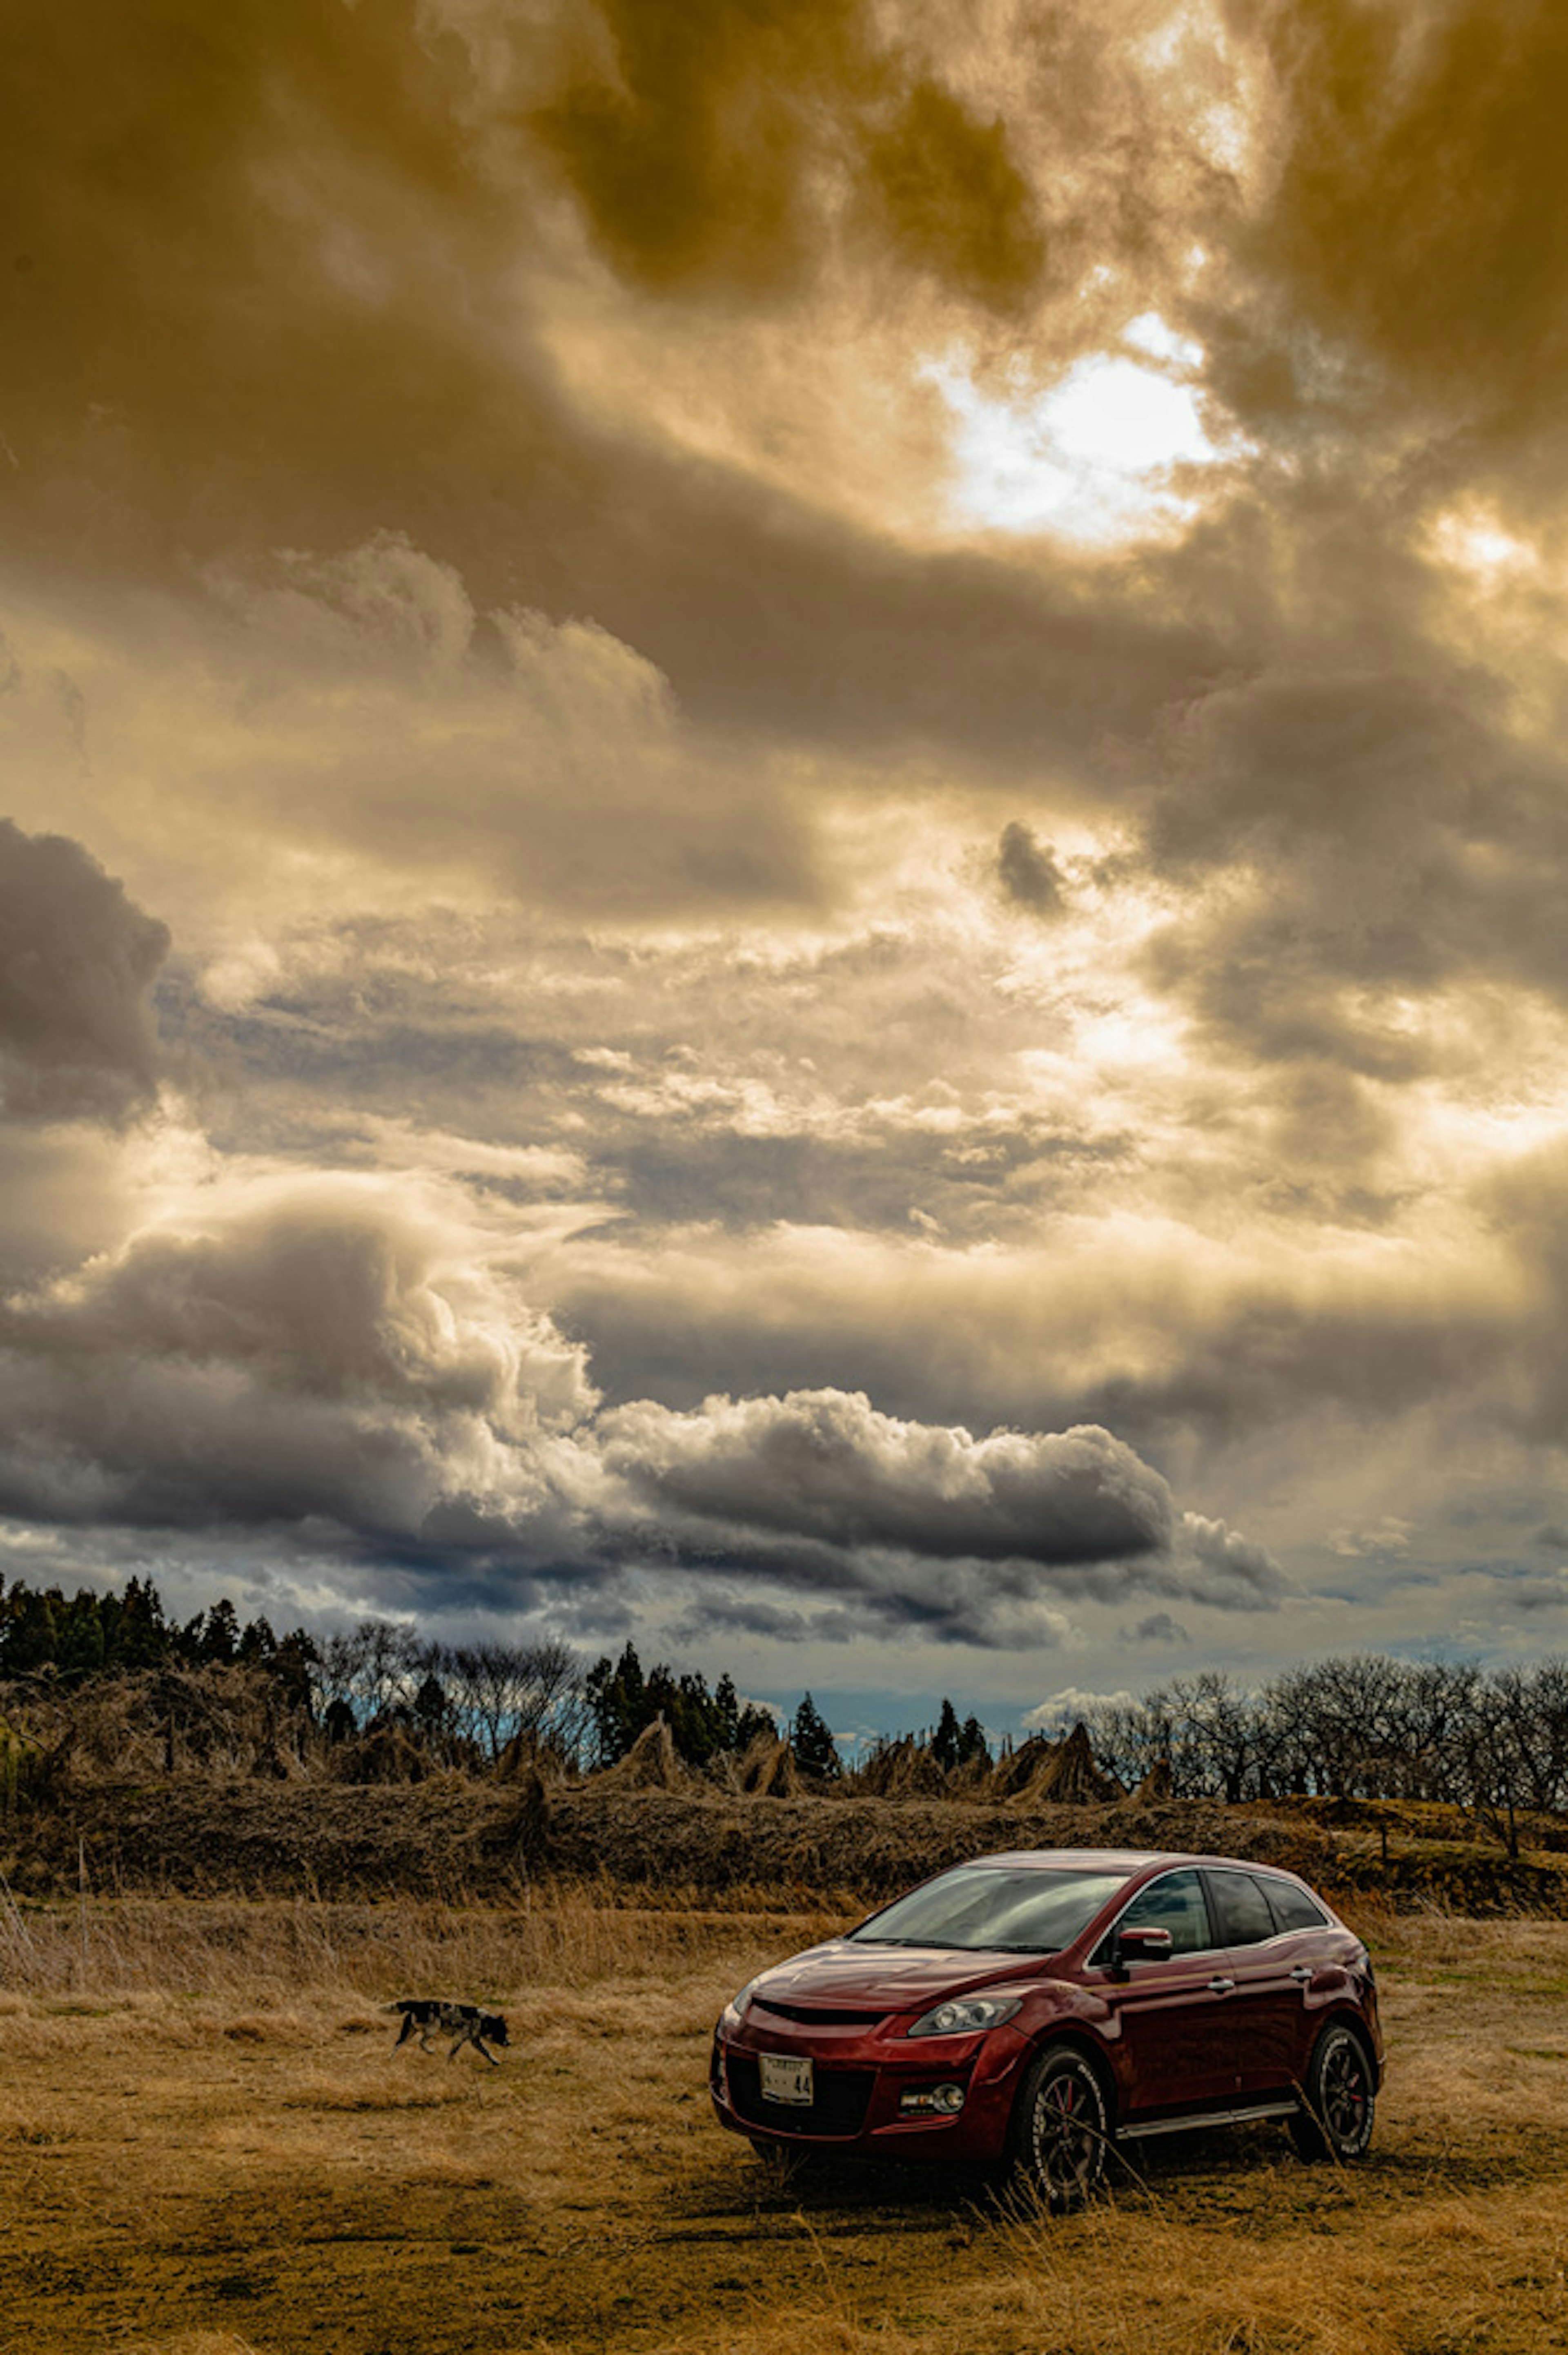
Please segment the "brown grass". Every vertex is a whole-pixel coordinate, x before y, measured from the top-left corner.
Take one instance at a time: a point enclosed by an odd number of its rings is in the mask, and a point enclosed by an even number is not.
[[[1376,2355],[1542,2354],[1568,2341],[1568,1923],[1525,1918],[1473,1923],[1439,1913],[1361,1921],[1380,1956],[1393,2060],[1373,2158],[1357,2171],[1301,2166],[1281,2133],[1263,2127],[1160,2147],[1088,2214],[1056,2223],[999,2199],[984,2181],[866,2169],[765,2167],[713,2125],[703,2091],[708,2031],[723,1998],[760,1964],[821,1933],[832,1917],[668,1904],[609,1905],[586,1889],[524,1908],[99,1901],[0,1909],[0,2355],[543,2355],[626,2349],[661,2355]],[[393,2047],[385,2001],[419,1987],[500,2001],[515,2041],[501,2069]]]

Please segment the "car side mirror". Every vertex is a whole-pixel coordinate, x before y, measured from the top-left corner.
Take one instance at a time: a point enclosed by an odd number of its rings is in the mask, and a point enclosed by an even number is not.
[[[1136,1961],[1149,1961],[1168,1958],[1172,1951],[1171,1932],[1162,1927],[1139,1925],[1118,1929],[1113,1935],[1111,1963],[1112,1971],[1125,1976],[1128,1966]]]

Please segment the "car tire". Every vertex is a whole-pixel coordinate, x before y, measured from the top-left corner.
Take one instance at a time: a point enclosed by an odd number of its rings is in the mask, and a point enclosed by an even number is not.
[[[1087,2056],[1075,2044],[1057,2043],[1044,2048],[1028,2069],[1015,2102],[1009,2129],[1008,2158],[1014,2171],[1054,2215],[1078,2209],[1099,2188],[1106,2171],[1109,2141],[1109,2118],[1107,2096],[1099,2074]]]
[[[1313,2050],[1301,2094],[1302,2105],[1289,2124],[1298,2152],[1309,2161],[1329,2158],[1346,2164],[1361,2158],[1371,2142],[1375,2115],[1376,2092],[1374,2068],[1361,2037],[1342,2022],[1330,2022],[1322,2031]]]

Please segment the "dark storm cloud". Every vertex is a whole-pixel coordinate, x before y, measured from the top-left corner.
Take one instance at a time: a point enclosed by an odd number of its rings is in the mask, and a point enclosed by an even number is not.
[[[983,123],[944,87],[923,78],[908,91],[886,129],[873,130],[865,146],[866,203],[901,259],[1002,312],[1019,306],[1038,286],[1046,258],[1046,240],[1035,193],[1011,150],[1007,126],[1001,118]]]
[[[895,39],[863,0],[794,0],[761,12],[725,0],[604,1],[608,50],[553,103],[524,118],[572,186],[603,251],[622,274],[663,294],[797,297],[832,250],[836,213],[842,213],[858,263],[932,279],[946,293],[1003,315],[1018,313],[1041,290],[1048,256],[1047,208],[1054,210],[1067,256],[1059,293],[1075,289],[1094,254],[1108,249],[1136,265],[1160,240],[1151,184],[1193,174],[1193,156],[1140,112],[1134,78],[1114,69],[1115,31],[1085,21],[1033,29],[1040,54],[1013,92],[1013,120],[965,101],[911,37]],[[1084,182],[1110,179],[1103,200],[1086,202]]]
[[[1274,192],[1252,235],[1252,251],[1296,315],[1368,355],[1396,377],[1412,405],[1467,413],[1515,432],[1544,423],[1560,432],[1561,397],[1568,357],[1568,165],[1560,133],[1563,91],[1568,79],[1568,21],[1552,0],[1519,0],[1500,10],[1485,0],[1436,0],[1425,7],[1361,5],[1361,0],[1229,0],[1229,22],[1261,46],[1284,103]]]
[[[977,1441],[968,1432],[903,1423],[876,1412],[864,1394],[825,1391],[778,1398],[708,1400],[696,1412],[677,1415],[647,1401],[609,1412],[599,1426],[606,1464],[651,1501],[679,1515],[846,1547],[889,1548],[917,1556],[1066,1564],[1155,1553],[1171,1545],[1174,1513],[1166,1484],[1102,1429],[1049,1436],[997,1432]]]
[[[1064,1602],[1117,1600],[1140,1592],[1181,1596],[1230,1611],[1275,1608],[1284,1582],[1267,1554],[1216,1524],[1177,1513],[1165,1481],[1105,1430],[1086,1427],[1054,1434],[998,1431],[978,1439],[963,1429],[901,1422],[878,1412],[864,1395],[820,1391],[777,1397],[710,1400],[683,1415],[644,1401],[602,1416],[597,1436],[606,1466],[654,1512],[662,1540],[689,1569],[707,1559],[730,1584],[727,1610],[745,1609],[734,1583],[752,1577],[832,1597],[845,1628],[917,1629],[938,1640],[992,1647],[1059,1636]]]
[[[779,290],[807,274],[822,226],[808,184],[832,137],[824,114],[842,104],[843,93],[885,69],[861,0],[785,0],[763,11],[736,6],[734,0],[603,0],[601,14],[614,51],[599,76],[580,79],[530,121],[577,193],[606,252],[623,272],[658,288],[722,286],[753,293]]]
[[[387,1188],[352,1179],[294,1180],[193,1231],[146,1232],[76,1276],[7,1302],[0,1326],[0,1393],[5,1402],[0,1477],[5,1508],[47,1520],[146,1525],[327,1520],[361,1531],[410,1530],[450,1487],[482,1487],[496,1449],[515,1449],[545,1422],[577,1415],[589,1398],[578,1354],[544,1322],[500,1305],[496,1293],[452,1264],[452,1237]]]
[[[1038,842],[1028,827],[1014,820],[1003,828],[999,844],[996,866],[998,878],[1004,895],[1015,903],[1038,914],[1054,913],[1063,903],[1062,878],[1050,847]]]
[[[0,1101],[11,1117],[57,1119],[76,1116],[116,1120],[152,1098],[156,1084],[157,1039],[150,996],[171,943],[164,925],[143,912],[78,843],[58,836],[27,837],[8,820],[0,820]]]
[[[842,1391],[707,1401],[685,1415],[648,1401],[599,1413],[585,1356],[491,1267],[444,1201],[350,1178],[281,1183],[193,1228],[143,1232],[118,1253],[6,1305],[0,1337],[0,1510],[54,1526],[278,1529],[287,1542],[423,1579],[450,1575],[465,1595],[602,1597],[630,1573],[693,1578],[865,1628],[906,1628],[982,1646],[1060,1624],[1060,1602],[1145,1592],[1245,1609],[1272,1606],[1281,1582],[1268,1557],[1215,1524],[1177,1513],[1164,1480],[1104,1430],[990,1433],[895,1422]]]

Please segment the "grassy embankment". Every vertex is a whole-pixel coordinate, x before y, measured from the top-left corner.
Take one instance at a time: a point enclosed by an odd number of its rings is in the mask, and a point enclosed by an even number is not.
[[[712,2125],[703,2091],[708,2027],[724,1997],[758,1966],[831,1925],[827,1913],[771,1911],[739,1888],[719,1907],[677,1892],[639,1906],[570,1889],[507,1907],[91,1898],[0,1908],[0,2350],[48,2355],[154,2349],[161,2355],[387,2355],[622,2349],[710,2355],[1438,2355],[1489,2348],[1523,2355],[1568,2343],[1568,1923],[1539,1919],[1364,1916],[1382,1966],[1393,2060],[1372,2160],[1353,2173],[1302,2167],[1277,2129],[1207,2137],[1160,2152],[1088,2215],[1055,2223],[1004,2211],[981,2182],[832,2167],[789,2179]],[[502,2068],[398,2051],[381,2003],[418,1987],[487,1997],[509,2010],[515,2041]]]

